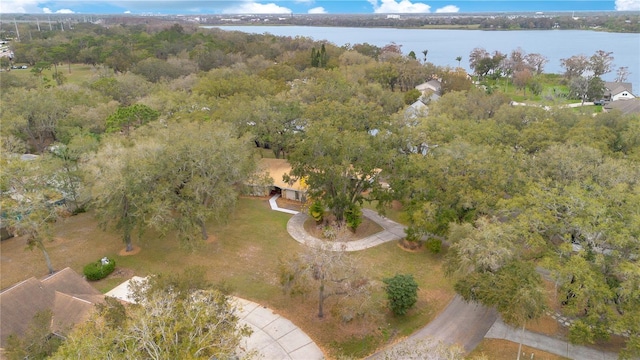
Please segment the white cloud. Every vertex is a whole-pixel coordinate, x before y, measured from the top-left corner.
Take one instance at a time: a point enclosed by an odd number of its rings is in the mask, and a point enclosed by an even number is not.
[[[429,5],[422,3],[413,3],[409,0],[382,0],[380,5],[377,0],[367,0],[372,4],[374,8],[374,13],[429,13],[431,8]]]
[[[455,13],[459,12],[460,8],[454,5],[448,5],[441,8],[436,9],[435,13]]]
[[[131,14],[131,11],[129,10],[124,11],[125,14]]]
[[[309,9],[308,12],[310,14],[327,14],[327,11],[322,7],[314,7],[316,8]]]
[[[76,12],[70,9],[61,9],[56,11],[57,14],[73,14]]]
[[[49,8],[45,7],[41,9],[43,10],[42,11],[47,14],[51,14],[52,12]]]
[[[277,5],[274,3],[263,4],[254,2],[252,1],[248,1],[232,7],[226,8],[221,12],[228,14],[288,14],[292,13],[291,9]]]
[[[615,10],[620,11],[640,11],[640,0],[616,0],[615,3]]]

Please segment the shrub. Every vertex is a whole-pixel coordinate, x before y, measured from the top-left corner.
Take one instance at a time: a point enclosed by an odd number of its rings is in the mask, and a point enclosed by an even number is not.
[[[355,204],[351,204],[345,212],[346,224],[350,228],[355,232],[363,220],[362,219],[363,214],[361,208]]]
[[[426,246],[432,253],[436,254],[440,253],[442,246],[442,241],[438,239],[433,238],[429,238],[426,242]]]
[[[95,262],[90,263],[85,266],[83,270],[83,273],[88,280],[95,281],[103,279],[114,271],[116,265],[114,260],[106,257]]]
[[[324,215],[324,207],[320,201],[316,200],[310,207],[309,210],[310,216],[318,223],[322,222]]]
[[[398,274],[391,278],[387,278],[383,279],[389,307],[395,315],[404,315],[417,301],[417,297],[418,285],[412,275],[408,275]]]

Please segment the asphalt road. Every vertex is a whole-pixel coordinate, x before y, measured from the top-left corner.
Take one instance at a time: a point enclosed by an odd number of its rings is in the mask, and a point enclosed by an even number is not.
[[[498,317],[496,310],[476,303],[466,303],[458,294],[440,315],[426,326],[410,336],[411,340],[428,338],[450,344],[457,344],[463,347],[467,353],[474,349],[483,339]]]

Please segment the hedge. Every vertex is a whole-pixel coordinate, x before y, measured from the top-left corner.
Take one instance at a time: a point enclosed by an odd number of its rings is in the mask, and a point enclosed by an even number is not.
[[[114,260],[106,257],[99,260],[88,264],[84,267],[83,272],[85,276],[88,280],[95,281],[103,279],[114,271],[116,265]],[[102,264],[104,259],[104,265]]]

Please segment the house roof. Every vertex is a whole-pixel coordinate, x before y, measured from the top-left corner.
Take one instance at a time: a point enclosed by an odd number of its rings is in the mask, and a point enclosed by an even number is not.
[[[93,304],[103,301],[103,295],[94,288],[81,276],[68,267],[42,280],[32,277],[5,290],[0,293],[0,347],[6,346],[6,340],[11,334],[24,335],[36,313],[49,309],[52,311],[51,332],[63,331],[82,321],[86,320],[93,308]]]
[[[282,189],[301,191],[306,191],[306,186],[301,183],[299,179],[294,182],[290,183],[283,181],[283,175],[291,173],[291,164],[285,159],[262,158],[258,163],[258,171],[268,174],[273,180],[272,185]]]
[[[431,90],[437,93],[439,93],[441,89],[441,85],[440,81],[436,80],[431,80],[429,81],[418,85],[414,88],[416,89],[423,92],[427,90]]]
[[[616,109],[620,111],[624,114],[640,114],[640,98],[632,98],[634,99],[629,99],[616,101],[607,103],[604,107],[607,111]]]
[[[605,82],[605,87],[610,95],[614,96],[621,93],[625,91],[632,93],[632,85],[631,83],[623,82]]]

